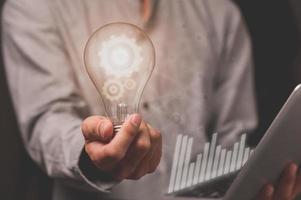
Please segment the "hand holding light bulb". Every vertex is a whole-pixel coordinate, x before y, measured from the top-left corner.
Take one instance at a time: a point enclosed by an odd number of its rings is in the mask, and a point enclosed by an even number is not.
[[[112,176],[118,180],[127,179],[138,179],[145,175],[154,171],[159,164],[162,152],[162,143],[161,134],[143,121],[140,115],[136,114],[130,116],[121,128],[119,133],[114,136],[113,129],[113,125],[108,118],[101,116],[92,116],[85,119],[82,125],[82,129],[85,139],[85,150],[93,164],[100,170],[103,172],[109,172]]]
[[[153,70],[155,59],[154,48],[151,41],[145,33],[139,28],[133,25],[125,23],[113,23],[104,26],[96,31],[90,38],[85,49],[85,65],[88,73],[102,98],[107,117],[99,116],[93,116],[86,118],[82,124],[82,131],[85,138],[85,150],[93,164],[100,170],[106,172],[110,172],[112,176],[119,180],[126,179],[138,179],[146,174],[154,171],[159,163],[162,152],[162,143],[161,134],[144,121],[138,113],[140,99],[144,88]]]

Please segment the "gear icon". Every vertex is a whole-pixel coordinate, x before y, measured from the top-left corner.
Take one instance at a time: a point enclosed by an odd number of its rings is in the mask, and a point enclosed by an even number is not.
[[[110,80],[106,82],[105,83],[102,89],[103,91],[104,96],[108,99],[113,101],[116,100],[120,99],[123,95],[124,91],[123,85],[117,80]]]
[[[136,86],[136,82],[132,79],[126,79],[124,83],[125,88],[129,90],[135,89],[133,88]]]
[[[141,48],[136,44],[136,40],[128,37],[125,35],[121,35],[119,36],[111,36],[110,39],[102,43],[101,49],[99,55],[101,65],[106,71],[107,75],[111,75],[116,77],[120,77],[124,76],[126,77],[130,76],[133,72],[138,70],[141,63],[143,59],[141,55]]]

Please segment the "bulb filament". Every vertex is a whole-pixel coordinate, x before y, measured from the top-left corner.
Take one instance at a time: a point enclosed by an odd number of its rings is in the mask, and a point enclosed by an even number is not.
[[[124,123],[129,114],[128,113],[128,108],[127,104],[121,103],[117,105],[117,117],[118,121],[114,123],[114,133],[116,134],[121,128],[123,121]]]

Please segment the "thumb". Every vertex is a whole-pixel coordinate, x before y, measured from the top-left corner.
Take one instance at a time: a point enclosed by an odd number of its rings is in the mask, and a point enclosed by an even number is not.
[[[135,138],[139,132],[139,128],[141,123],[142,123],[142,119],[140,115],[138,114],[132,114],[123,125],[118,134],[116,134],[114,138],[111,141],[109,145],[111,145],[111,148],[115,148],[118,147],[118,148],[123,150],[124,151],[123,154],[125,154],[125,153]]]
[[[111,121],[105,117],[101,116],[90,116],[83,121],[82,126],[82,132],[86,141],[94,141],[109,142],[110,140],[113,136],[113,126]]]

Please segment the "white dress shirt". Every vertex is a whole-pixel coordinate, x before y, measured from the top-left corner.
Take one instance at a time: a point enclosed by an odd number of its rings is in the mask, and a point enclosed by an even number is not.
[[[133,23],[141,27],[145,27],[141,18],[139,0],[7,0],[3,13],[3,48],[5,65],[11,94],[25,146],[32,159],[51,177],[55,179],[53,199],[57,200],[96,199],[123,199],[156,200],[171,199],[164,195],[167,191],[175,142],[177,134],[186,134],[194,137],[195,141],[192,153],[192,160],[203,148],[203,144],[213,132],[219,132],[219,142],[226,145],[233,143],[240,134],[251,131],[256,125],[256,113],[253,86],[251,51],[249,37],[238,9],[228,0],[165,0],[159,1],[152,20],[148,27],[147,31],[155,46],[157,58],[156,66],[151,79],[143,95],[141,111],[145,120],[163,133],[163,154],[161,162],[156,172],[146,176],[137,181],[126,180],[112,188],[112,182],[98,177],[88,177],[83,169],[79,165],[84,142],[80,127],[83,119],[92,114],[104,115],[103,107],[98,93],[88,77],[83,64],[83,49],[88,38],[96,29],[105,24],[118,21]]]

